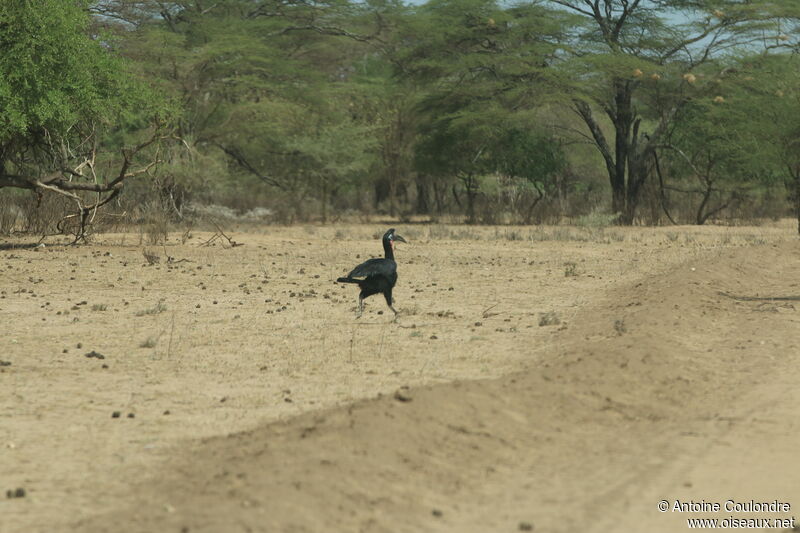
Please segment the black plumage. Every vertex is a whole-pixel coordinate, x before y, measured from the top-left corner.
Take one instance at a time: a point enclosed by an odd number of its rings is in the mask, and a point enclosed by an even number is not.
[[[396,316],[397,312],[393,306],[392,290],[397,280],[397,265],[394,259],[394,241],[406,242],[404,238],[396,234],[394,229],[389,229],[383,236],[382,241],[385,254],[384,258],[371,259],[357,266],[345,277],[338,278],[337,282],[358,284],[361,291],[359,295],[359,305],[357,317],[361,316],[364,306],[363,299],[375,294],[383,294],[387,304]]]

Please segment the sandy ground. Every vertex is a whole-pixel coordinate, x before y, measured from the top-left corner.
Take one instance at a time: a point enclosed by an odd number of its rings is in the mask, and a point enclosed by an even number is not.
[[[398,249],[397,323],[380,298],[370,298],[363,318],[354,320],[356,289],[332,282],[360,261],[379,254],[384,225],[276,228],[229,233],[240,247],[204,246],[211,234],[175,235],[166,246],[142,246],[138,235],[102,235],[89,246],[18,247],[26,241],[5,240],[0,255],[0,490],[24,489],[26,496],[0,499],[0,532],[108,531],[123,532],[510,531],[685,531],[688,518],[785,519],[800,518],[800,471],[795,454],[800,418],[798,326],[800,246],[789,222],[772,227],[619,229],[397,226],[411,244]],[[727,499],[787,502],[791,510],[765,513],[671,511],[675,500],[724,504]],[[544,316],[558,318],[558,324],[541,325]],[[662,499],[671,506],[665,514],[656,507]],[[160,257],[150,265],[142,252]],[[772,531],[792,530],[781,522]]]

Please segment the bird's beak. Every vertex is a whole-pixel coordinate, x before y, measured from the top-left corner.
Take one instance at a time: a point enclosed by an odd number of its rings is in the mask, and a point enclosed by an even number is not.
[[[405,243],[407,243],[407,242],[402,236],[395,234],[393,240]]]

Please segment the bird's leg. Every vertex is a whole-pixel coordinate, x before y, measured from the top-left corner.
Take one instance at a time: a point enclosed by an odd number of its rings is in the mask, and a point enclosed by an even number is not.
[[[389,307],[394,313],[394,317],[393,322],[396,322],[398,318],[399,314],[397,310],[391,305],[389,305]]]
[[[385,292],[384,295],[387,305],[394,313],[394,321],[396,321],[398,316],[398,313],[393,306],[393,298],[391,294],[391,292]]]
[[[364,302],[364,297],[361,295],[359,295],[359,304],[357,313],[356,318],[360,318],[361,317],[363,313],[364,305],[363,300]]]

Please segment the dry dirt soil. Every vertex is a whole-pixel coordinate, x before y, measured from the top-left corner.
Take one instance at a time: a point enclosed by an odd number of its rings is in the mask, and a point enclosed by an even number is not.
[[[228,230],[236,248],[209,233],[172,235],[165,246],[143,246],[141,234],[97,235],[90,245],[71,247],[52,240],[39,248],[18,237],[0,243],[0,532],[517,532],[674,532],[688,530],[687,518],[788,519],[800,516],[800,348],[800,241],[789,222],[765,227],[639,228],[396,226],[411,243],[398,246],[397,322],[380,297],[369,298],[364,316],[355,320],[356,288],[333,282],[357,263],[381,253],[379,238],[387,224]],[[789,503],[789,512],[658,512],[660,500],[721,503],[727,500]],[[790,531],[792,525],[780,522],[772,531]]]

